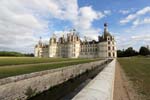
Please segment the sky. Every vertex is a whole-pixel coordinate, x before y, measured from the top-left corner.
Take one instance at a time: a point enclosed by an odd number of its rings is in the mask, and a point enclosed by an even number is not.
[[[106,21],[108,24],[108,29],[111,34],[116,38],[117,46],[118,49],[125,49],[131,46],[137,50],[141,47],[140,46],[150,45],[150,4],[149,0],[0,0],[0,51],[16,51],[26,53],[34,53],[34,47],[38,42],[40,37],[42,37],[42,41],[47,44],[51,36],[54,34],[56,34],[58,38],[72,29],[76,29],[82,39],[85,35],[89,40],[93,39],[97,39],[97,35],[102,35],[103,31],[103,25]]]

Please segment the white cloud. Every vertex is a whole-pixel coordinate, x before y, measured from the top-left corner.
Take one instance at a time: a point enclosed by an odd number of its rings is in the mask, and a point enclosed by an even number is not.
[[[134,40],[141,40],[146,41],[150,41],[150,34],[145,34],[147,35],[137,35],[130,37]]]
[[[88,7],[83,7],[79,9],[79,15],[77,16],[77,20],[73,21],[74,24],[76,28],[81,29],[88,29],[92,27],[92,23],[93,21],[101,18],[105,16],[100,12],[97,12],[93,10],[91,6],[86,6]]]
[[[133,22],[134,27],[139,25],[146,24],[150,24],[150,18],[145,18],[143,19],[139,20],[141,19],[137,19],[134,21]]]
[[[48,36],[49,32],[50,29],[47,27],[51,27],[48,25],[53,25],[53,18],[55,18],[61,20],[66,20],[71,22],[74,28],[75,28],[80,31],[82,36],[86,35],[93,38],[93,34],[98,35],[98,33],[100,29],[95,29],[92,25],[92,24],[94,20],[98,20],[104,17],[106,13],[110,13],[108,11],[104,13],[100,12],[101,11],[96,11],[90,6],[84,6],[79,8],[78,5],[77,0],[29,0],[31,1],[25,0],[1,0],[0,3],[0,46],[1,50],[5,50],[3,49],[9,50],[13,50],[27,52],[33,52],[33,48],[36,43],[37,43],[38,39],[37,37],[42,36]],[[50,37],[46,37],[42,39],[44,40]]]
[[[146,7],[142,9],[133,14],[130,14],[125,18],[120,21],[121,24],[125,24],[135,20],[143,15],[147,15],[145,14],[150,13],[150,7]],[[136,23],[136,22],[135,21],[135,23]]]
[[[139,26],[132,28],[128,28],[121,31],[124,33],[120,34],[117,34],[116,40],[117,40],[118,49],[123,49],[124,47],[124,49],[131,46],[132,47],[134,47],[137,51],[140,47],[141,46],[149,45],[150,43],[150,31],[149,29],[150,25],[146,25],[148,26]]]
[[[35,43],[36,39],[34,36],[34,34],[40,34],[40,32],[44,32],[43,31],[46,26],[46,23],[43,21],[35,17],[34,14],[28,12],[28,8],[27,10],[20,1],[14,0],[1,0],[0,3],[0,38],[0,50],[4,50],[4,48],[7,48],[7,50],[18,50],[24,52],[28,49],[25,49],[29,46],[33,45]]]
[[[119,10],[119,13],[123,14],[126,15],[124,14],[129,14],[130,12],[130,10]]]
[[[104,10],[104,14],[109,15],[111,14],[111,10]]]

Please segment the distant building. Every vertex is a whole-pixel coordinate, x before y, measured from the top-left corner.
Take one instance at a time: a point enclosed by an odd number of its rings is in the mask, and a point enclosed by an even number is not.
[[[91,41],[87,41],[86,38],[83,42],[77,34],[75,30],[71,31],[68,33],[66,38],[63,36],[58,39],[53,35],[50,39],[49,41],[49,45],[43,44],[41,40],[41,38],[39,42],[35,47],[35,57],[54,57],[71,58],[113,58],[117,57],[116,48],[116,43],[114,37],[108,32],[107,28],[107,24],[105,22],[104,27],[104,31],[102,36],[98,36],[98,41],[93,40]]]

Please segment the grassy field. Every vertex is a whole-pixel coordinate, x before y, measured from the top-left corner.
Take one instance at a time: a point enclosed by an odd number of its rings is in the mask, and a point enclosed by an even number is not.
[[[11,76],[19,75],[29,73],[40,71],[51,69],[63,67],[71,65],[79,64],[84,63],[95,61],[99,60],[101,59],[66,59],[68,58],[64,59],[60,59],[40,58],[41,60],[44,59],[50,59],[48,60],[52,62],[54,60],[56,63],[52,63],[51,65],[51,63],[47,64],[40,64],[30,65],[30,64],[26,66],[27,65],[23,66],[22,65],[16,66],[1,66],[0,69],[0,78],[5,78]],[[67,63],[65,62],[60,62],[61,61],[63,60],[68,61]],[[15,61],[17,62],[13,64],[16,64],[17,63],[18,64],[17,60]],[[37,59],[39,58],[34,58]],[[31,59],[33,59],[32,57]],[[56,62],[58,62],[60,63],[58,63]],[[5,64],[4,62],[3,64]],[[27,62],[27,59],[26,60]]]
[[[70,60],[68,61],[74,60],[78,60],[80,59],[75,59],[61,58],[42,58],[28,57],[0,57],[0,66],[9,65],[15,65],[24,64],[28,64],[43,63],[58,62],[63,61],[67,61]]]
[[[128,77],[129,75],[129,78],[133,83],[139,94],[143,94],[146,98],[143,100],[150,100],[150,58],[138,57],[132,57],[130,58],[119,58],[118,60],[125,72]]]

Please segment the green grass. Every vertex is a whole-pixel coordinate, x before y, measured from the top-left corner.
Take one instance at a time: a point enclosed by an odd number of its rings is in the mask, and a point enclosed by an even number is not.
[[[14,65],[25,64],[29,64],[42,63],[57,62],[63,61],[67,61],[70,60],[68,61],[74,60],[78,60],[80,59],[75,59],[61,58],[42,58],[28,57],[0,57],[0,66],[9,65]]]
[[[133,83],[139,94],[142,94],[146,96],[146,99],[150,100],[150,58],[138,57],[132,57],[130,58],[119,58],[118,60],[124,70],[126,74]]]
[[[17,66],[0,67],[0,78],[6,78],[6,77],[18,75],[30,73],[40,71],[51,69],[63,67],[71,65],[79,64],[84,63],[95,61],[96,61],[101,59],[86,59],[82,60],[75,60],[71,62],[66,62],[68,63],[64,62],[52,64],[45,64],[31,65],[26,66],[22,67],[21,65],[21,67]]]

